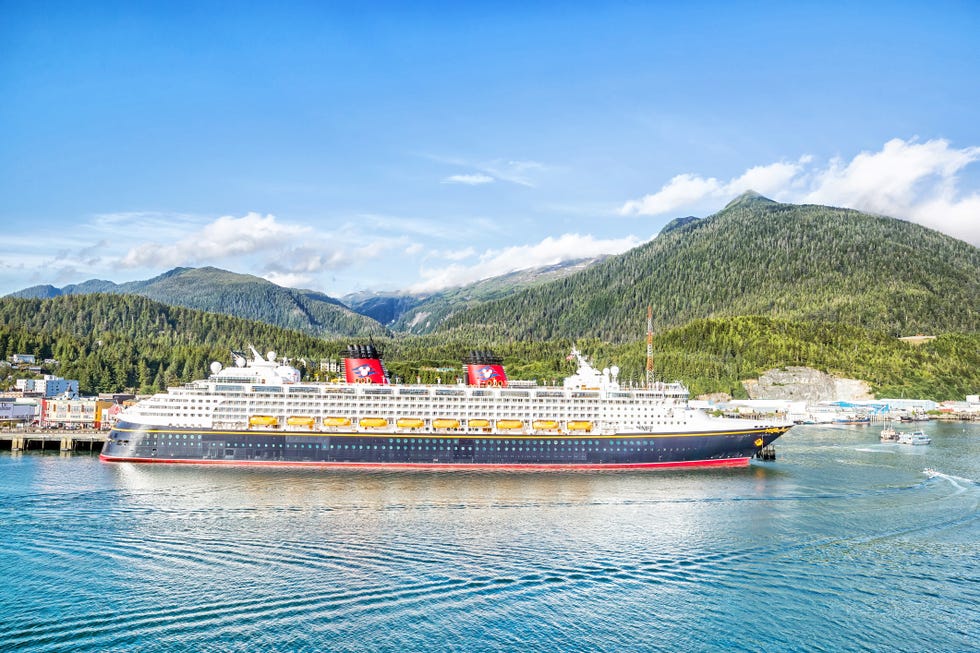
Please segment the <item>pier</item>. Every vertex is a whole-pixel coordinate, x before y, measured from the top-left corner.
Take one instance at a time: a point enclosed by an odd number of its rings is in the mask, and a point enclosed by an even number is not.
[[[35,429],[13,428],[0,431],[0,450],[8,450],[14,452],[33,450],[87,451],[94,452],[100,452],[109,432],[98,430]]]

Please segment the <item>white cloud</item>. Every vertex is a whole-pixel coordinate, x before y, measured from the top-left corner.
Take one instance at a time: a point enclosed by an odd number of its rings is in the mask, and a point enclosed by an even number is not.
[[[281,247],[311,231],[309,227],[281,223],[272,215],[262,216],[256,213],[250,213],[240,218],[224,216],[173,243],[146,242],[130,249],[120,262],[123,267],[168,266],[195,264],[211,260],[236,257]]]
[[[812,156],[804,156],[794,163],[780,162],[752,168],[741,175],[726,182],[693,174],[678,175],[655,193],[624,203],[620,210],[623,215],[657,215],[691,207],[711,210],[747,190],[754,190],[777,200],[798,203],[813,203],[841,206],[913,221],[975,244],[980,244],[980,192],[961,193],[959,189],[960,176],[964,168],[980,159],[980,147],[952,148],[944,138],[927,141],[892,139],[877,152],[861,152],[849,161],[837,157],[823,166],[816,165]]]
[[[260,275],[265,279],[275,284],[285,288],[301,288],[308,287],[315,279],[312,275],[296,273],[288,273],[272,271]]]
[[[747,190],[754,190],[763,194],[775,195],[790,187],[803,170],[803,166],[811,160],[810,156],[805,156],[795,163],[779,162],[763,166],[754,166],[740,176],[727,182],[722,182],[713,177],[707,178],[688,173],[675,176],[656,193],[647,195],[640,199],[626,202],[620,209],[622,215],[656,215],[666,213],[685,207],[695,206],[707,199],[729,199]]]
[[[489,175],[478,173],[476,174],[462,174],[452,175],[442,180],[442,182],[447,184],[451,183],[455,184],[474,185],[479,185],[492,183],[496,180]]]
[[[555,264],[571,260],[621,253],[641,244],[642,240],[632,235],[617,239],[599,240],[590,235],[565,234],[556,238],[549,237],[536,244],[510,247],[498,250],[488,250],[481,254],[477,263],[469,266],[454,264],[440,268],[422,269],[419,273],[423,280],[409,288],[410,292],[431,292],[450,287],[462,285],[519,270]]]
[[[536,187],[536,176],[549,171],[549,167],[539,162],[531,160],[513,160],[495,159],[487,161],[469,160],[457,157],[448,157],[433,155],[424,155],[430,159],[453,166],[471,168],[477,172],[470,174],[459,174],[443,179],[443,183],[461,183],[478,184],[502,181],[528,187]]]

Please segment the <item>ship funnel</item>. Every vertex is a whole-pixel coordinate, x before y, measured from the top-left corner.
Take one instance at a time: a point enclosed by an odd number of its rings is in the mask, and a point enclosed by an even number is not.
[[[347,356],[344,361],[345,367],[345,378],[348,383],[362,383],[389,384],[389,376],[379,353],[374,345],[349,345]]]
[[[468,384],[474,386],[498,386],[503,387],[507,386],[507,378],[504,370],[502,358],[489,351],[471,351],[463,361],[466,368]]]

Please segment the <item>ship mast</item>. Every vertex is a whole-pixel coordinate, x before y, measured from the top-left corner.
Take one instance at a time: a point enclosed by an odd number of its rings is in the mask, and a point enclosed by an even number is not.
[[[653,341],[652,318],[652,307],[648,304],[647,317],[647,328],[646,371],[646,383],[647,389],[652,388],[654,379],[653,364]]]

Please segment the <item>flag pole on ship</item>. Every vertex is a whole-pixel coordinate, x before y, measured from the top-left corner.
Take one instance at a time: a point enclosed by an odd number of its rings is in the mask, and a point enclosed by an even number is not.
[[[652,306],[648,305],[647,316],[647,348],[646,353],[647,357],[646,362],[646,383],[647,389],[651,389],[653,385],[653,348],[652,311]]]

